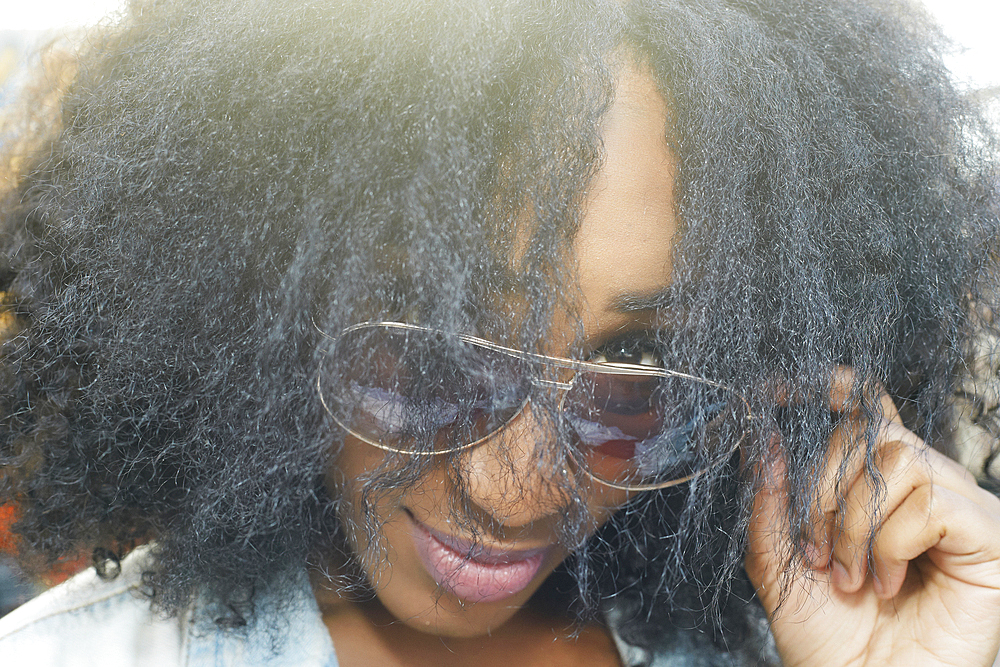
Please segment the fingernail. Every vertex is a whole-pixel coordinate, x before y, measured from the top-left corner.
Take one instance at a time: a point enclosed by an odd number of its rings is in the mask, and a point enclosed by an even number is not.
[[[877,597],[881,598],[885,598],[885,590],[881,581],[877,575],[873,571],[872,575],[873,583],[873,588],[875,593]]]
[[[846,590],[852,588],[852,579],[846,568],[838,561],[834,559],[832,570],[832,579],[835,586],[841,589]]]
[[[809,564],[813,569],[820,570],[826,569],[828,562],[828,557],[825,557],[822,549],[817,545],[811,542],[807,542],[805,545],[805,552],[806,558]]]

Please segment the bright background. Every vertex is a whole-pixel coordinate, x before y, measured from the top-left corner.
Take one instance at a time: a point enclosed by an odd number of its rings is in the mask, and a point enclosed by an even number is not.
[[[991,88],[1000,86],[1000,0],[924,0],[924,3],[944,27],[946,33],[965,48],[947,60],[957,79],[975,88]],[[0,30],[43,30],[55,27],[92,24],[121,7],[121,0],[0,0]]]
[[[56,27],[93,25],[106,15],[120,8],[122,2],[118,0],[0,0],[0,29],[19,30],[43,30]]]
[[[89,25],[95,23],[108,14],[120,8],[122,2],[118,0],[0,0],[0,29],[21,30],[43,30],[56,27]]]

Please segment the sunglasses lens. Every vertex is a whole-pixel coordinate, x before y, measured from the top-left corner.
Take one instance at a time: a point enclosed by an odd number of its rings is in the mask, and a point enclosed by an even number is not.
[[[681,482],[724,462],[735,449],[743,435],[746,414],[745,403],[733,391],[692,378],[681,376],[662,377],[594,372],[580,372],[563,403],[564,416],[575,441],[574,455],[585,469],[597,479],[613,486],[633,489],[654,488]]]
[[[528,393],[525,374],[517,358],[431,331],[381,325],[350,330],[338,340],[335,357],[351,361],[342,373],[335,417],[346,430],[363,439],[388,449],[413,452],[438,453],[457,450],[486,437],[506,424],[522,409]]]
[[[341,365],[332,415],[342,427],[355,436],[384,449],[419,454],[435,454],[462,450],[490,436],[516,417],[527,401],[531,390],[532,368],[518,355],[431,330],[400,324],[382,323],[350,328],[339,337],[332,357]],[[572,454],[577,463],[597,480],[618,488],[639,490],[664,487],[687,480],[726,461],[743,439],[748,416],[746,403],[736,392],[703,380],[677,374],[661,376],[618,371],[578,370],[563,400],[561,409],[573,443]]]

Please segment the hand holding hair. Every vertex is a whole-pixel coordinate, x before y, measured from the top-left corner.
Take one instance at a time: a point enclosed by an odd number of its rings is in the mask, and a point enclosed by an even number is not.
[[[784,460],[780,453],[771,461],[753,509],[746,569],[771,620],[771,627],[785,665],[897,665],[909,667],[921,665],[992,666],[1000,646],[1000,499],[978,486],[967,469],[934,450],[904,426],[889,395],[880,395],[882,411],[870,455],[884,483],[880,489],[866,472],[863,419],[850,396],[852,372],[840,368],[834,378],[829,407],[847,417],[831,434],[825,475],[818,487],[817,509],[806,544],[806,562],[792,574],[784,577],[785,554],[792,553],[787,520],[787,489]]]

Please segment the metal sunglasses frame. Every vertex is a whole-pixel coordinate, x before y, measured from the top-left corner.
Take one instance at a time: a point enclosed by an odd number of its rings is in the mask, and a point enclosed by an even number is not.
[[[320,334],[336,343],[345,336],[357,331],[379,329],[432,334],[455,339],[472,346],[483,348],[522,360],[577,372],[584,371],[603,374],[654,377],[676,377],[724,390],[740,400],[744,407],[747,420],[752,419],[749,403],[741,394],[726,385],[678,371],[626,363],[595,363],[527,352],[463,333],[450,333],[434,328],[394,321],[379,321],[354,324],[344,329],[335,337],[320,330]],[[435,456],[460,452],[473,448],[494,437],[520,416],[531,399],[530,392],[510,417],[481,438],[458,446],[436,451],[417,451],[388,446],[359,433],[340,420],[326,402],[321,387],[321,375],[317,374],[316,384],[320,402],[333,420],[348,433],[365,443],[384,451],[411,456]],[[594,475],[586,464],[578,459],[572,447],[567,446],[568,455],[587,476],[601,485],[620,490],[634,492],[657,490],[683,484],[717,466],[737,449],[746,436],[745,428],[723,458],[713,465],[681,478],[653,484],[617,484]],[[531,379],[532,385],[555,389],[561,393],[557,410],[562,414],[565,401],[576,380],[575,374],[572,380],[565,382],[536,378]]]

